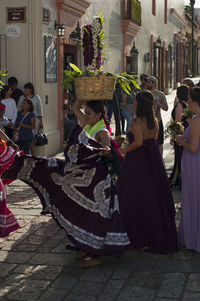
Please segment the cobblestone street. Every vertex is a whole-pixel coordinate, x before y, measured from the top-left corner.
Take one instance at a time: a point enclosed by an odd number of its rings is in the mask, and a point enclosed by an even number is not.
[[[181,250],[177,253],[165,255],[152,254],[147,252],[129,251],[122,258],[118,259],[107,257],[103,258],[103,265],[85,270],[78,267],[79,260],[74,259],[73,252],[65,250],[66,238],[65,232],[52,220],[51,215],[40,216],[41,207],[40,202],[30,187],[17,180],[9,186],[7,196],[8,206],[15,214],[22,228],[10,234],[6,239],[0,239],[2,247],[0,251],[0,300],[23,300],[30,301],[37,300],[89,301],[173,301],[181,300],[186,301],[200,300],[200,254],[191,251]],[[166,167],[168,172],[173,163],[173,152],[168,140],[166,139],[164,155]],[[173,190],[177,213],[177,225],[180,212],[180,191]]]

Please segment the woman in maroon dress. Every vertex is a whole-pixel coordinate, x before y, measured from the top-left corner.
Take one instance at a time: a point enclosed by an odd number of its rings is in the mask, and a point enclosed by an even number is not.
[[[130,143],[127,147],[119,149],[120,153],[126,156],[125,158],[122,170],[117,182],[117,190],[119,198],[120,210],[125,229],[134,248],[139,249],[147,249],[150,251],[158,253],[164,253],[178,251],[176,227],[174,219],[175,213],[173,198],[171,192],[168,179],[165,171],[157,140],[158,132],[158,123],[154,115],[153,106],[154,99],[152,93],[148,91],[141,91],[136,96],[136,112],[137,118],[132,123],[131,128],[128,134],[129,142]]]

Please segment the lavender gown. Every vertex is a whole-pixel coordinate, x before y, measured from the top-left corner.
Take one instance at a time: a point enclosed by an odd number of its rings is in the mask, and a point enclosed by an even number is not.
[[[185,245],[189,249],[193,249],[200,252],[200,180],[199,176],[200,168],[200,141],[199,146],[197,153],[192,153],[184,149],[182,159],[182,204],[181,217],[178,234],[181,243]],[[190,128],[188,127],[184,133],[184,137],[187,141],[189,140]]]

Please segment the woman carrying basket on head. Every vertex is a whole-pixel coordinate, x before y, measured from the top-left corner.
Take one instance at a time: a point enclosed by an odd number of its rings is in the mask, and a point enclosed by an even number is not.
[[[77,101],[74,106],[74,112],[82,125],[75,128],[64,151],[65,156],[65,160],[27,156],[23,156],[15,161],[15,165],[5,172],[4,176],[8,176],[14,179],[18,178],[22,180],[33,188],[39,196],[43,206],[43,213],[50,212],[60,225],[65,229],[69,241],[67,248],[81,251],[75,256],[80,258],[85,256],[89,256],[81,264],[82,267],[89,267],[101,264],[101,255],[108,255],[119,257],[130,245],[127,234],[124,230],[120,217],[118,200],[113,182],[107,166],[102,159],[103,156],[109,154],[111,145],[109,132],[106,128],[103,118],[105,113],[103,102],[99,101],[92,101],[86,103],[85,113],[81,111],[82,102]]]

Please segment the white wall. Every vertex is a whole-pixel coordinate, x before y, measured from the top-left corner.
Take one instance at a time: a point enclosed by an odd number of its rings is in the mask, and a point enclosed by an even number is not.
[[[45,83],[44,78],[44,35],[52,34],[54,37],[56,33],[54,29],[54,22],[57,18],[57,13],[55,0],[19,0],[15,1],[11,0],[0,0],[0,34],[5,33],[5,30],[8,25],[6,22],[6,7],[27,7],[27,19],[26,23],[13,23],[13,25],[17,25],[21,30],[21,34],[15,38],[7,38],[7,45],[8,77],[13,76],[17,77],[19,81],[19,88],[23,89],[23,85],[28,82],[32,82],[34,84],[36,93],[41,97],[44,111],[44,123],[45,131],[48,136],[49,144],[44,148],[38,148],[39,153],[43,155],[47,155],[55,153],[59,150],[60,146],[58,126],[57,92],[57,82],[51,83]],[[49,25],[42,24],[42,7],[50,9],[50,17],[51,19]],[[45,103],[45,96],[48,95],[48,104]],[[2,63],[2,67],[4,67],[3,62]]]

